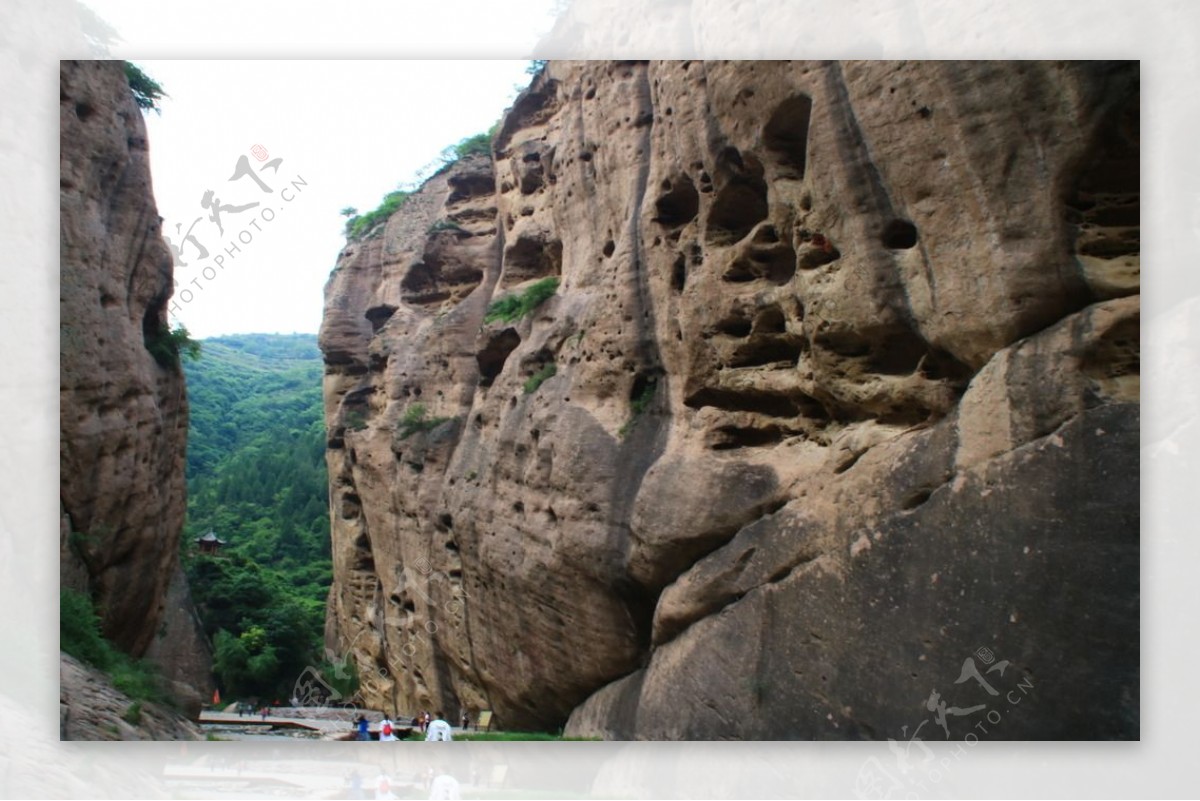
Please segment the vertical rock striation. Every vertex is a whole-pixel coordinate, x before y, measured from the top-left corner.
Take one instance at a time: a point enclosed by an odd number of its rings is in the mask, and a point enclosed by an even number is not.
[[[61,557],[63,586],[91,594],[101,614],[104,634],[125,651],[140,657],[152,647],[168,664],[185,644],[200,651],[187,659],[196,669],[173,675],[204,691],[209,683],[206,645],[182,624],[175,624],[176,644],[157,643],[169,587],[184,580],[177,563],[185,508],[184,464],[188,415],[183,373],[176,364],[161,365],[147,348],[168,334],[167,305],[172,292],[172,264],[152,195],[145,126],[119,62],[62,62],[60,104],[61,269],[60,384]],[[186,585],[175,589],[186,606]]]
[[[1030,681],[1037,696],[995,734],[999,739],[1138,736],[1138,587],[1139,75],[1136,63],[553,62],[513,104],[494,143],[494,160],[467,158],[432,178],[386,224],[344,248],[328,286],[323,334],[335,570],[326,638],[357,661],[367,700],[391,708],[493,708],[502,724],[626,738],[885,738],[922,719],[931,686],[964,709],[963,661],[985,646],[1008,686]],[[558,293],[521,320],[485,322],[488,305],[550,276],[559,279]]]

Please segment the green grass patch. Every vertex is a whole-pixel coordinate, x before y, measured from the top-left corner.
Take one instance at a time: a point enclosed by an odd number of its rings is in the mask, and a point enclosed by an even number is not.
[[[443,149],[440,158],[445,168],[466,157],[476,155],[486,155],[492,159],[492,144],[500,124],[498,120],[488,131],[479,133],[463,138],[458,142]]]
[[[523,386],[524,394],[528,395],[534,393],[541,385],[546,380],[556,374],[557,370],[555,363],[550,363],[544,367],[525,381]]]
[[[497,126],[493,126],[492,130],[465,137],[450,148],[456,160],[473,155],[485,155],[491,156],[491,141]]]
[[[445,417],[429,417],[427,408],[421,403],[414,403],[406,409],[397,427],[397,435],[399,439],[403,440],[418,432],[429,431],[453,418]]]
[[[444,218],[436,221],[427,228],[426,235],[432,235],[440,232],[447,231],[455,233],[466,233],[465,229],[456,222]]]
[[[142,712],[142,701],[136,701],[129,706],[121,716],[123,720],[131,725],[137,725],[141,722]]]
[[[99,618],[90,599],[82,593],[64,588],[60,593],[60,649],[80,661],[109,674],[114,687],[135,701],[136,712],[140,720],[141,702],[172,703],[165,691],[159,673],[150,663],[136,659],[121,651],[102,636]]]
[[[559,284],[559,278],[552,277],[538,281],[519,293],[508,295],[492,303],[485,313],[484,322],[489,323],[497,321],[510,322],[522,319],[555,294]]]
[[[100,669],[107,669],[112,662],[114,649],[100,634],[100,623],[89,598],[82,593],[67,588],[60,591],[60,649],[79,660]]]
[[[199,359],[201,353],[201,344],[191,338],[187,328],[181,324],[175,328],[157,327],[144,335],[144,345],[159,365],[165,368],[179,368],[182,356],[193,360]]]
[[[127,60],[124,64],[125,74],[136,104],[143,112],[153,109],[158,113],[162,112],[157,102],[163,97],[167,96],[160,84],[148,76],[138,67]]]
[[[364,214],[351,216],[346,220],[345,233],[349,239],[355,240],[363,237],[401,208],[410,196],[410,192],[397,190],[387,194],[377,208]],[[343,212],[350,210],[348,206]]]
[[[622,440],[629,434],[636,422],[649,406],[653,400],[656,388],[656,382],[652,380],[647,382],[641,391],[631,402],[631,416],[618,431],[618,435]]]

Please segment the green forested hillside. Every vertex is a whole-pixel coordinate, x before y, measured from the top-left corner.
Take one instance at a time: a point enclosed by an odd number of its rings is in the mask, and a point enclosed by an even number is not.
[[[225,697],[287,698],[295,680],[308,665],[319,665],[325,601],[331,577],[321,381],[322,367],[315,336],[250,334],[202,340],[201,358],[185,364],[191,413],[188,452],[188,517],[185,532],[185,565],[205,629],[214,642],[216,674]],[[216,558],[197,554],[194,539],[210,530],[228,542]]]

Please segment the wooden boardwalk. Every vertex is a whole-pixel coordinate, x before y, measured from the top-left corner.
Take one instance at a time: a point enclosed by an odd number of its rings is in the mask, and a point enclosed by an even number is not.
[[[259,713],[242,715],[236,713],[205,710],[200,714],[199,723],[234,726],[252,726],[282,729],[288,728],[309,730],[319,733],[323,739],[356,739],[356,726],[350,721],[286,716],[276,716],[268,714],[265,718]],[[404,726],[394,726],[394,736],[401,740],[408,738],[414,729]],[[379,723],[371,723],[369,731],[372,740],[379,740]]]
[[[274,716],[269,715],[264,718],[261,714],[238,715],[237,713],[206,711],[201,712],[199,720],[200,724],[214,724],[240,726],[261,726],[275,728],[300,728],[320,732],[323,736],[340,732],[347,733],[353,730],[353,726],[347,722],[306,718]]]

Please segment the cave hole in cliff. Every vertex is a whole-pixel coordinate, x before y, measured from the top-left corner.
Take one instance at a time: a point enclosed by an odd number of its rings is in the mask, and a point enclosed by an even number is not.
[[[926,342],[910,331],[880,338],[871,344],[865,368],[872,372],[887,375],[908,375],[917,371],[919,366],[923,369],[928,360],[929,350]]]
[[[805,340],[798,336],[783,334],[756,334],[749,340],[739,345],[726,360],[727,367],[740,368],[780,364],[788,366],[795,366],[805,346]]]
[[[902,219],[893,219],[886,224],[881,233],[881,241],[885,248],[895,250],[910,249],[916,245],[918,240],[917,228],[910,222]]]
[[[821,403],[807,394],[793,391],[786,394],[756,390],[737,390],[715,387],[704,387],[685,398],[684,405],[694,409],[712,407],[733,412],[751,412],[779,418],[790,418],[798,416],[821,421],[828,421],[830,416]]]
[[[632,627],[638,651],[643,655],[643,659],[648,662],[652,640],[654,612],[658,602],[657,593],[626,576],[614,580],[612,590],[614,595],[621,599]]]
[[[714,328],[719,333],[736,338],[743,338],[749,335],[753,327],[751,319],[740,312],[734,312],[717,322]]]
[[[933,490],[930,488],[919,488],[908,495],[901,505],[901,509],[905,511],[911,511],[927,502],[931,497]]]
[[[398,307],[388,304],[381,305],[372,307],[367,310],[364,315],[371,324],[373,333],[377,333],[384,326],[397,310]]]
[[[790,435],[787,431],[775,424],[762,427],[744,426],[722,426],[715,429],[710,440],[709,448],[716,451],[771,446],[779,443]]]
[[[872,352],[872,343],[864,337],[860,336],[849,330],[839,329],[822,331],[813,338],[814,346],[843,358],[859,358],[867,356]]]
[[[1081,355],[1080,371],[1094,383],[1093,394],[1124,399],[1122,396],[1129,395],[1129,400],[1136,400],[1139,385],[1129,380],[1140,375],[1140,319],[1124,319],[1107,331]],[[1094,404],[1100,400],[1094,397],[1088,400]]]
[[[361,499],[356,493],[346,493],[342,495],[339,513],[341,518],[349,520],[358,518],[361,513]]]
[[[670,283],[672,290],[678,293],[684,289],[687,275],[686,260],[683,254],[678,254],[672,266],[671,279]]]
[[[829,331],[817,335],[814,340],[815,346],[833,353],[842,358],[859,360],[864,372],[893,376],[905,376],[919,373],[924,378],[932,380],[944,380],[955,386],[963,386],[972,374],[972,370],[947,352],[930,346],[919,334],[898,325],[872,331],[856,332],[847,330]]]
[[[812,99],[806,95],[801,94],[790,98],[781,103],[771,115],[763,129],[762,137],[764,145],[775,157],[781,168],[781,177],[797,179],[805,178],[808,140],[812,108]]]
[[[419,261],[409,266],[400,284],[403,298],[407,302],[415,304],[427,304],[441,302],[449,297],[449,292],[439,287],[440,272],[436,264],[432,264],[424,261]]]
[[[500,375],[508,358],[521,342],[520,336],[515,329],[510,327],[491,335],[482,350],[476,354],[476,359],[480,373],[480,386],[487,387],[492,385],[496,377]]]
[[[746,237],[768,215],[767,185],[759,176],[734,177],[716,193],[706,221],[706,240],[709,244],[726,245],[739,241]]]
[[[932,380],[944,380],[959,388],[963,388],[975,373],[972,369],[949,353],[938,348],[930,348],[918,366],[919,371],[923,377]]]
[[[605,258],[611,257],[615,250],[615,243],[611,239],[606,241],[602,251]]]
[[[768,306],[757,313],[753,322],[752,331],[759,334],[780,334],[786,332],[786,319],[782,310],[779,306]]]
[[[682,227],[696,218],[699,210],[699,195],[690,177],[684,173],[663,181],[662,188],[664,192],[655,202],[656,214],[654,221],[668,228]]]
[[[452,190],[446,200],[447,205],[477,197],[494,195],[496,189],[495,180],[491,169],[459,172],[450,176],[446,181]]]
[[[778,286],[785,284],[795,275],[797,265],[796,254],[789,243],[777,242],[770,245],[751,244],[745,251],[731,262],[722,279],[729,282],[740,283],[758,280],[765,280]]]
[[[798,252],[797,265],[800,270],[811,270],[833,262],[839,259],[841,255],[839,250],[826,239],[823,238],[819,240],[805,242]]]
[[[179,363],[178,350],[170,338],[170,332],[166,322],[165,310],[166,299],[157,299],[148,305],[143,315],[142,322],[143,345],[161,367],[170,367]]]
[[[355,550],[352,565],[352,569],[356,571],[369,573],[373,574],[375,570],[375,562],[369,539],[365,532],[360,532],[358,536],[355,538],[354,545]]]
[[[503,269],[506,286],[530,279],[561,275],[562,261],[562,242],[556,239],[547,240],[535,235],[522,235],[504,250]]]
[[[1073,250],[1080,256],[1118,266],[1136,276],[1140,269],[1140,95],[1134,81],[1121,102],[1109,112],[1080,164],[1074,168],[1075,177],[1063,200],[1065,216],[1073,225]],[[1129,294],[1137,291],[1139,283],[1134,277],[1127,288],[1118,289],[1116,294]]]

